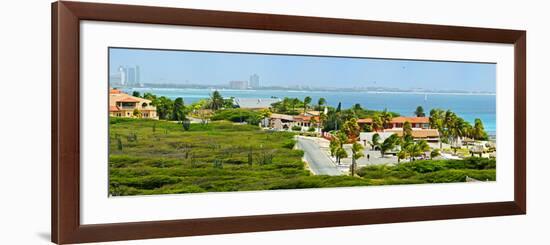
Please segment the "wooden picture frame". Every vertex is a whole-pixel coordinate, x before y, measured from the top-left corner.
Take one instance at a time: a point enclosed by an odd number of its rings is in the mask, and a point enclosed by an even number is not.
[[[52,109],[51,202],[52,212],[51,227],[52,241],[59,244],[170,237],[280,230],[358,225],[448,219],[526,214],[526,35],[526,31],[419,24],[279,15],[170,8],[59,1],[52,4]],[[514,168],[514,201],[486,203],[374,209],[232,217],[89,225],[81,225],[80,220],[80,153],[79,38],[79,23],[84,20],[194,26],[299,32],[442,40],[514,44],[515,67],[514,128],[515,143]]]

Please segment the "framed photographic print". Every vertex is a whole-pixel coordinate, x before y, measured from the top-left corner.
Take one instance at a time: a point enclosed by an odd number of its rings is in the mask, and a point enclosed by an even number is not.
[[[525,132],[526,31],[295,16],[61,1],[52,4],[52,240],[58,244],[308,228],[525,214]]]

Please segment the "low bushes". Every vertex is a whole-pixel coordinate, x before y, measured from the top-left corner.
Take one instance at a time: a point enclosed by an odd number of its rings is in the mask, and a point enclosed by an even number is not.
[[[466,176],[480,180],[495,180],[496,161],[492,159],[472,158],[461,160],[426,160],[404,163],[394,166],[369,166],[358,169],[357,174],[361,177],[341,176],[314,176],[306,168],[302,158],[305,153],[301,150],[294,150],[296,132],[277,132],[260,130],[257,126],[240,124],[223,121],[217,121],[206,124],[191,124],[189,130],[185,131],[179,123],[154,120],[111,118],[109,149],[109,194],[116,196],[185,193],[235,191],[287,189],[378,185],[456,182],[465,181]],[[135,135],[138,140],[132,138],[128,142],[128,135]],[[118,148],[118,138],[123,146]]]
[[[496,179],[496,159],[474,158],[469,158],[462,160],[425,160],[403,163],[395,166],[379,165],[369,166],[361,168],[357,171],[358,175],[366,179],[387,180],[393,179],[393,183],[401,181],[405,182],[410,181],[424,183],[437,183],[460,182],[466,181],[466,176],[483,181],[489,180],[491,181]]]
[[[226,120],[234,122],[245,122],[252,125],[258,125],[261,119],[261,114],[255,111],[250,110],[240,109],[236,108],[238,109],[230,109],[220,110],[215,113],[211,118],[211,119],[215,121],[218,120]]]

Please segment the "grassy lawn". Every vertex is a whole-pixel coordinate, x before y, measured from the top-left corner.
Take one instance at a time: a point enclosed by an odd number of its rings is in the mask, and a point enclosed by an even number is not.
[[[245,125],[238,125],[225,121],[217,121],[205,125],[191,124],[189,131],[184,131],[182,125],[173,122],[139,119],[110,118],[109,193],[115,196],[184,193],[261,190],[331,187],[393,184],[448,182],[457,182],[464,181],[466,176],[483,180],[495,180],[495,160],[489,160],[471,159],[469,163],[462,161],[418,161],[399,165],[394,167],[384,166],[364,168],[358,171],[361,177],[341,176],[312,176],[301,160],[303,152],[298,150],[292,150],[294,133],[261,131],[257,126]]]

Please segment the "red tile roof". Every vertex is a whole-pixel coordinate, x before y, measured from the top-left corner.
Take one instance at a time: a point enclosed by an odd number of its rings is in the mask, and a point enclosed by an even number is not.
[[[372,123],[372,118],[361,118],[356,120],[358,121],[356,122],[361,123]]]
[[[110,106],[109,111],[112,112],[120,111],[120,109],[116,106]]]
[[[403,123],[407,121],[411,123],[429,123],[429,117],[395,117],[390,121],[393,123]]]
[[[439,133],[437,129],[423,129],[419,130],[413,130],[411,131],[414,138],[432,138],[439,137]],[[385,132],[392,132],[396,133],[399,137],[402,137],[403,133],[403,130],[395,130],[389,129],[384,131]]]
[[[129,97],[125,97],[125,98],[118,100],[115,101],[120,102],[131,102],[129,103],[134,102],[140,102],[139,100]]]
[[[393,119],[392,117],[391,123],[403,123],[407,121],[411,123],[429,123],[429,117],[394,117]],[[362,118],[357,120],[358,123],[372,123],[372,118]]]

